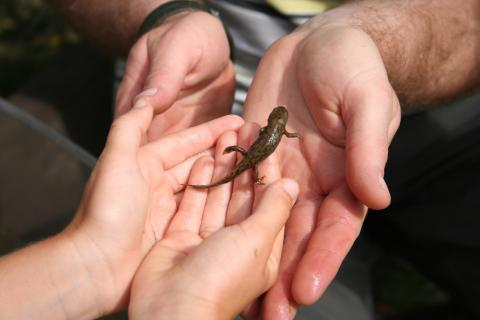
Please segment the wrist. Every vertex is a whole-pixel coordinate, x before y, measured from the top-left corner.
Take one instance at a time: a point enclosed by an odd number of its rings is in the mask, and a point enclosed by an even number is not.
[[[105,314],[104,302],[100,298],[102,290],[102,283],[95,283],[90,273],[94,268],[87,269],[77,253],[74,245],[62,233],[46,240],[39,242],[1,258],[0,263],[2,290],[0,290],[0,318],[11,319],[93,319]],[[28,304],[23,303],[28,300]]]
[[[48,240],[52,248],[52,257],[46,259],[47,267],[49,271],[51,284],[57,292],[58,300],[68,318],[83,319],[97,318],[107,314],[113,312],[115,307],[111,300],[113,294],[111,276],[111,269],[106,266],[103,260],[103,256],[99,255],[97,249],[88,249],[88,245],[76,239],[75,235],[68,232],[63,232]]]
[[[205,12],[210,13],[209,9],[202,3],[196,1],[188,0],[175,0],[171,1],[168,1],[156,7],[148,13],[138,31],[138,38],[150,30],[157,26],[161,24],[170,17],[174,16],[181,13],[191,11],[201,11]]]
[[[146,33],[160,25],[164,24],[167,20],[171,21],[171,18],[180,15],[190,12],[204,12],[215,18],[220,24],[229,46],[230,56],[231,60],[234,61],[234,46],[233,39],[228,30],[221,20],[218,12],[210,8],[201,0],[193,1],[195,0],[174,0],[172,1],[168,1],[159,5],[149,12],[144,19],[137,33],[137,39],[144,35]]]
[[[113,239],[100,239],[94,235],[99,233],[97,231],[89,232],[89,227],[84,225],[72,225],[59,235],[64,243],[64,246],[68,248],[72,263],[74,263],[85,284],[85,293],[94,298],[95,307],[100,315],[104,315],[124,309],[128,302],[128,294],[134,274],[142,258],[142,253],[137,250],[133,250],[129,253],[121,248],[120,244],[114,245],[108,243]]]
[[[322,30],[327,31],[332,28],[354,29],[368,37],[376,47],[380,55],[391,85],[402,102],[403,107],[426,103],[421,100],[430,95],[428,85],[435,76],[429,73],[428,67],[435,64],[428,60],[432,57],[432,51],[435,46],[431,31],[434,27],[431,22],[436,19],[427,19],[427,15],[417,15],[428,7],[418,10],[419,3],[400,6],[400,2],[395,2],[367,1],[350,2],[346,4],[313,18],[302,27],[303,31]],[[442,69],[440,63],[433,71]],[[420,85],[424,88],[419,90]]]

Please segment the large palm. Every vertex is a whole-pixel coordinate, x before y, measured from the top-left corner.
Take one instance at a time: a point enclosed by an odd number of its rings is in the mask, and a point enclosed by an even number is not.
[[[388,145],[399,124],[399,104],[389,83],[381,58],[373,41],[364,33],[354,29],[326,28],[314,30],[300,30],[280,40],[269,48],[261,62],[248,96],[244,114],[247,121],[265,120],[270,110],[278,104],[286,105],[290,114],[288,125],[289,131],[299,132],[304,140],[288,139],[280,144],[278,151],[283,176],[296,179],[300,186],[300,194],[287,226],[284,252],[281,265],[280,278],[268,294],[264,306],[264,314],[267,318],[286,319],[293,317],[295,303],[307,304],[316,301],[334,277],[342,261],[359,233],[366,211],[366,205],[375,208],[385,207],[389,202],[389,194],[381,179],[386,159]]]

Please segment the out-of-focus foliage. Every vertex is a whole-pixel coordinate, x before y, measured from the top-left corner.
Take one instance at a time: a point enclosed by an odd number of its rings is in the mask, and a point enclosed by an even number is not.
[[[77,38],[74,32],[64,24],[62,20],[47,6],[40,0],[0,0],[0,95],[5,96],[14,92],[29,75],[45,63],[55,56],[59,49],[63,44],[76,42]]]

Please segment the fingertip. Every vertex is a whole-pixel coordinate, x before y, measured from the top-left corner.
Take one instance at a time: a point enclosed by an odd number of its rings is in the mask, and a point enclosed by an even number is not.
[[[383,175],[379,174],[378,177],[378,188],[383,191],[383,202],[380,202],[378,207],[370,207],[373,209],[383,209],[389,206],[391,202],[391,197],[389,189]]]
[[[156,87],[152,87],[143,91],[136,96],[136,100],[142,97],[146,97],[153,96],[160,90]]]
[[[140,109],[145,107],[149,105],[151,105],[144,99],[140,99],[138,100],[134,103],[132,110],[133,109]]]
[[[285,178],[280,181],[282,187],[287,193],[290,197],[292,206],[296,202],[299,192],[299,186],[297,182],[291,179],[287,179]]]
[[[297,304],[293,302],[291,295],[290,288],[290,284],[288,280],[279,280],[267,293],[263,303],[262,310],[262,314],[263,318],[268,319],[289,320],[294,319],[298,308]]]
[[[118,151],[123,150],[133,152],[143,143],[147,132],[153,118],[153,108],[147,104],[141,107],[133,108],[124,114],[118,117],[112,124],[107,140],[107,145],[108,145]]]
[[[379,210],[383,209],[389,206],[391,199],[390,193],[387,185],[383,177],[383,172],[365,165],[356,165],[352,164],[346,166],[346,178],[349,186],[353,194],[365,205],[370,209]]]
[[[151,98],[157,94],[159,90],[159,89],[155,87],[151,87],[151,88],[145,90],[140,93],[136,96],[135,97],[133,101],[133,107],[141,107],[147,104],[149,104],[153,105],[152,100]]]
[[[165,89],[161,89],[157,87],[152,87],[143,91],[134,98],[134,108],[137,106],[142,106],[147,104],[151,105],[156,113],[160,113],[164,111],[169,106],[174,102],[174,98],[176,97],[176,93],[174,94],[169,94]]]
[[[244,121],[241,117],[234,115],[225,115],[225,116],[212,120],[206,124],[215,131],[224,132],[230,130],[237,131],[243,126],[244,122]]]
[[[233,127],[233,129],[238,129],[242,126],[243,126],[245,122],[243,118],[239,116],[234,114],[229,114],[231,115],[224,116],[228,118],[231,123]]]
[[[318,276],[311,272],[304,272],[303,268],[299,268],[299,269],[293,280],[292,285],[292,295],[294,299],[298,304],[303,305],[311,305],[315,303],[323,293],[325,289],[320,287],[321,283],[323,282]]]
[[[153,107],[148,101],[142,100],[140,100],[136,103],[135,103],[131,110],[125,114],[134,113],[135,113],[143,116],[147,118],[147,117],[151,120],[153,117],[154,109],[153,111]]]
[[[299,263],[292,281],[292,295],[296,303],[303,305],[310,305],[316,303],[320,298],[333,280],[340,266],[341,260],[335,258],[338,257],[327,251],[317,251],[315,252],[307,252]]]

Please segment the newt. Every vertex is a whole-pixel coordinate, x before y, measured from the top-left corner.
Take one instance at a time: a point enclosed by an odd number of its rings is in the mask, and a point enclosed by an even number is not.
[[[288,119],[288,110],[283,106],[278,106],[272,110],[269,116],[267,126],[261,128],[258,137],[248,150],[246,150],[239,146],[232,146],[226,147],[223,153],[224,154],[236,151],[242,154],[244,158],[242,159],[232,171],[223,178],[213,183],[205,185],[195,185],[185,184],[185,186],[191,186],[195,188],[211,188],[231,181],[245,171],[252,168],[254,174],[253,178],[255,184],[263,184],[262,180],[264,177],[259,178],[258,164],[274,152],[280,142],[283,135],[287,136],[289,138],[302,138],[298,133],[291,133],[286,130],[286,126]]]

